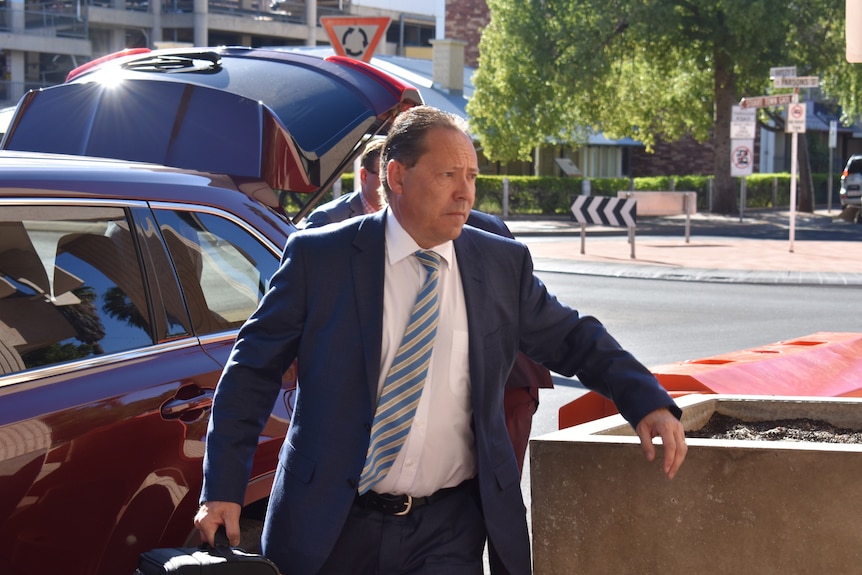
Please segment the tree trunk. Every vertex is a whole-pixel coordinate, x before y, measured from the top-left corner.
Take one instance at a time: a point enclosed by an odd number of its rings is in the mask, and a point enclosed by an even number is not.
[[[798,179],[798,211],[802,212],[813,213],[814,209],[814,189],[810,163],[810,157],[809,153],[806,133],[804,132],[799,134],[798,149],[799,156],[798,161],[799,172]]]
[[[712,211],[721,214],[734,214],[738,212],[734,180],[731,174],[731,157],[730,125],[732,117],[732,106],[737,103],[735,80],[731,63],[727,62],[727,57],[716,54],[714,60],[715,64],[714,81],[715,109],[715,117],[713,135],[714,148],[715,184]]]

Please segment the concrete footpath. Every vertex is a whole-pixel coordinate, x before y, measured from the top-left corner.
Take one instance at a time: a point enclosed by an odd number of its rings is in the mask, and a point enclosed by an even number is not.
[[[793,235],[791,240],[791,213],[787,210],[751,210],[741,217],[698,213],[690,216],[688,238],[686,242],[686,216],[639,217],[634,235],[634,258],[627,228],[587,226],[582,254],[581,225],[569,217],[512,217],[505,220],[515,237],[529,246],[537,271],[686,281],[731,282],[771,284],[862,286],[862,224],[856,223],[838,208],[819,209],[812,213],[796,212],[793,216]]]

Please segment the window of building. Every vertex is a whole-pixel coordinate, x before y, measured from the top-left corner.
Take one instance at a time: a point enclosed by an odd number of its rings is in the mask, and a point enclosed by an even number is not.
[[[430,40],[434,39],[435,33],[435,28],[433,24],[425,24],[413,23],[406,21],[402,24],[397,21],[392,21],[389,26],[386,33],[386,42],[405,47],[411,46],[426,47],[430,46]]]

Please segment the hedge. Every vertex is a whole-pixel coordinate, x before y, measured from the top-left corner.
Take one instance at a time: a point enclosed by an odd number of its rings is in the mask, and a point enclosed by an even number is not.
[[[502,214],[504,180],[508,180],[509,215],[569,215],[574,197],[581,194],[584,186],[583,178],[539,176],[501,176],[481,175],[477,178],[475,208],[489,213]],[[607,178],[591,179],[589,183],[590,195],[616,197],[618,191],[631,190],[673,190],[697,192],[697,210],[709,211],[709,193],[711,177],[698,175],[684,176],[664,176],[633,178]],[[790,188],[790,173],[776,173],[772,174],[755,174],[746,178],[746,208],[763,208],[789,206]],[[819,173],[812,176],[815,190],[815,205],[827,205],[828,174]],[[833,206],[839,206],[838,193],[840,185],[840,174],[835,174],[832,187]],[[353,189],[353,173],[342,175],[342,193]],[[289,200],[288,210],[296,211],[299,207]],[[331,193],[326,193],[321,203],[333,198]]]

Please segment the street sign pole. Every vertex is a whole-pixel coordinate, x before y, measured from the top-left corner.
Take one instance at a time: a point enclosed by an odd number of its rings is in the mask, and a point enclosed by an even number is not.
[[[789,245],[790,254],[794,252],[795,223],[796,209],[797,181],[797,168],[798,134],[793,131],[791,146],[791,176],[790,199]]]
[[[807,113],[806,104],[798,102],[798,88],[794,88],[794,103],[790,104],[787,109],[786,120],[786,132],[791,133],[791,179],[790,202],[789,243],[789,250],[792,254],[794,250],[796,211],[796,205],[798,174],[798,134],[806,132],[806,117]]]
[[[790,201],[789,236],[789,252],[794,253],[794,247],[796,211],[797,179],[798,162],[797,158],[798,152],[798,133],[795,129],[792,134],[791,149],[791,178]],[[798,88],[794,88],[794,102],[798,102]],[[788,112],[786,117],[786,121],[790,122],[790,107],[788,107]]]
[[[827,182],[827,203],[828,213],[831,214],[832,204],[833,178],[833,163],[834,151],[837,145],[837,121],[833,120],[830,123],[829,137],[828,141],[829,155],[829,163],[828,172],[829,176]]]
[[[827,213],[831,215],[832,203],[832,190],[833,168],[833,149],[830,148],[829,151],[828,173],[827,188]]]
[[[789,252],[794,252],[796,209],[798,158],[798,132],[806,132],[806,109],[805,104],[800,104],[798,98],[799,88],[803,87],[807,88],[819,86],[819,78],[814,76],[802,77],[797,77],[795,67],[779,67],[770,69],[770,74],[775,88],[793,88],[793,93],[774,96],[762,96],[750,98],[743,98],[740,102],[740,108],[754,108],[787,105],[786,124],[786,132],[791,134],[791,176],[790,199]],[[744,194],[743,187],[740,194]]]

